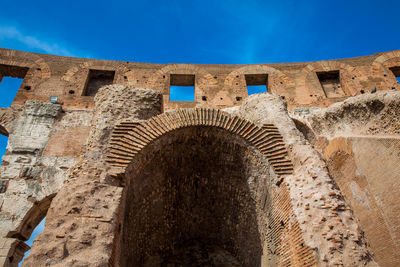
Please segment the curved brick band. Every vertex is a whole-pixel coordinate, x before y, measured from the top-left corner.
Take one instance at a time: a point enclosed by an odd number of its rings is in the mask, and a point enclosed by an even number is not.
[[[116,126],[113,132],[110,144],[111,148],[107,161],[113,166],[126,168],[137,154],[146,146],[154,140],[166,133],[183,127],[197,126],[218,127],[233,133],[243,138],[255,147],[266,157],[276,174],[281,175],[286,175],[291,174],[293,170],[293,166],[289,158],[281,135],[276,127],[272,124],[264,124],[261,128],[246,120],[215,109],[202,109],[182,109],[170,112],[167,112],[143,122],[122,122]]]

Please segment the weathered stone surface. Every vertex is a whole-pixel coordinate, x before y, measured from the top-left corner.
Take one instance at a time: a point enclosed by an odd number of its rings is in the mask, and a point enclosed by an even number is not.
[[[274,123],[279,130],[289,150],[289,154],[294,164],[294,175],[285,176],[284,182],[290,189],[290,195],[295,214],[302,230],[305,243],[317,252],[316,256],[321,264],[337,262],[346,266],[356,266],[360,264],[366,264],[375,265],[367,249],[366,243],[362,236],[362,232],[343,199],[340,192],[329,175],[326,165],[317,152],[309,145],[296,128],[294,123],[288,115],[285,104],[278,96],[270,94],[250,96],[236,112],[238,114],[261,125],[267,123]],[[335,225],[331,229],[330,225]]]
[[[398,252],[399,235],[397,167],[399,148],[399,85],[396,78],[400,64],[400,51],[395,51],[358,58],[305,63],[238,65],[148,64],[88,59],[75,59],[0,49],[0,76],[24,76],[24,82],[11,107],[0,110],[0,134],[10,135],[7,152],[0,167],[0,266],[16,266],[27,248],[24,242],[43,217],[47,216],[45,231],[34,242],[31,254],[24,264],[28,266],[137,266],[208,264],[235,266],[354,266],[367,265],[396,266],[400,264]],[[195,81],[195,100],[190,102],[170,101],[171,76],[175,84],[180,79]],[[261,77],[272,94],[248,95],[245,86]],[[58,98],[57,104],[48,103],[50,95]],[[328,72],[337,74],[336,78],[324,79]],[[370,93],[376,87],[378,92]]]
[[[311,115],[305,118],[309,123],[314,131],[319,135],[329,138],[337,136],[375,135],[398,136],[400,133],[400,93],[397,91],[384,91],[373,94],[366,94],[345,100],[343,103],[337,103],[325,109],[313,112]]]
[[[400,249],[399,245],[400,235],[400,224],[399,226],[400,215],[397,211],[400,207],[398,200],[400,192],[398,189],[400,186],[400,139],[380,137],[340,137],[332,140],[324,150],[324,156],[326,159],[330,173],[338,185],[360,223],[376,260],[383,266],[396,266],[400,259]]]
[[[145,120],[161,113],[162,111],[162,95],[156,91],[147,89],[117,85],[113,85],[111,86],[106,86],[101,88],[95,98],[96,108],[92,125],[95,125],[90,133],[89,146],[98,148],[101,145],[106,145],[111,132],[116,124],[120,121],[132,121]]]
[[[34,102],[26,102],[22,116],[17,121],[14,127],[16,133],[9,138],[8,150],[12,153],[29,153],[40,154],[48,141],[52,126],[53,126],[55,117],[60,113],[61,106],[57,104]]]
[[[7,108],[0,108],[0,134],[7,136],[13,132],[13,124],[15,119],[19,117],[21,112],[21,108],[19,105],[15,105],[15,106]]]
[[[122,194],[122,188],[114,185],[120,183],[109,179],[107,172],[109,168],[105,164],[105,153],[113,126],[119,121],[127,120],[140,121],[161,113],[161,94],[155,91],[117,85],[102,87],[96,96],[96,108],[93,115],[91,129],[87,144],[87,150],[67,181],[52,202],[52,206],[48,212],[45,231],[36,240],[30,256],[26,260],[27,266],[36,264],[43,265],[66,266],[82,265],[99,266],[106,266],[111,253],[115,228],[118,224],[116,220]],[[49,242],[48,237],[58,237]],[[52,251],[49,256],[48,250]],[[62,219],[59,214],[63,214]]]
[[[307,116],[302,117],[302,121],[314,135],[312,140],[305,134],[311,143],[320,151],[327,163],[330,174],[334,179],[360,223],[375,259],[382,266],[396,266],[400,260],[398,242],[399,222],[398,213],[392,211],[399,209],[398,182],[398,164],[400,152],[398,131],[400,123],[400,93],[393,91],[389,91],[358,96],[336,104]]]
[[[15,248],[9,247],[8,251],[0,254],[4,261],[4,266],[17,266],[25,251],[30,248],[22,241],[29,238],[34,228],[46,214],[51,199],[58,191],[67,177],[70,169],[78,160],[72,157],[43,157],[41,154],[56,128],[55,123],[61,111],[61,106],[57,104],[34,102],[27,102],[19,118],[15,118],[11,127],[14,131],[10,135],[7,154],[3,158],[0,173],[2,187],[0,191],[1,204],[0,209],[0,237],[4,238],[9,237],[16,242]]]
[[[27,116],[26,117],[30,116],[41,117],[43,122],[47,120],[44,118],[53,118],[57,117],[62,107],[58,104],[48,103],[42,103],[29,101],[27,101],[24,107],[23,116]],[[53,120],[49,120],[50,123]]]

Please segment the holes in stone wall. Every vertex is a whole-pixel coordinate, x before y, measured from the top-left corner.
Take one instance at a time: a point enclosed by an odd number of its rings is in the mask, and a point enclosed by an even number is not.
[[[268,74],[245,74],[245,78],[247,90],[249,95],[268,92]]]
[[[326,97],[330,98],[344,96],[344,93],[341,87],[340,77],[340,73],[339,70],[319,72],[316,73],[322,88],[326,96]]]
[[[83,93],[84,96],[95,96],[99,89],[103,86],[113,84],[115,73],[115,71],[99,70],[94,70],[90,69],[89,72],[86,83]]]
[[[171,74],[170,77],[170,101],[194,101],[195,99],[195,75],[191,74]]]

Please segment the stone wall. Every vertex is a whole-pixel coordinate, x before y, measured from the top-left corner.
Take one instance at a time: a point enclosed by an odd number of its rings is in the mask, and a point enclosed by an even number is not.
[[[317,264],[326,265],[333,265],[356,266],[363,264],[375,265],[369,252],[358,223],[343,198],[342,194],[329,174],[325,163],[320,156],[304,138],[296,128],[294,122],[288,115],[286,105],[278,96],[269,94],[262,94],[249,97],[241,107],[231,111],[258,124],[269,123],[274,123],[282,135],[294,167],[293,175],[288,175],[282,182],[288,189],[288,194],[295,217],[304,238],[304,244],[310,247],[316,255]],[[291,245],[293,249],[301,247],[301,241],[292,241]]]
[[[112,130],[119,121],[124,119],[139,120],[147,119],[161,112],[161,96],[158,92],[137,88],[116,85],[103,87],[96,97],[96,108],[90,121],[91,126],[84,152],[80,157],[78,162],[73,168],[68,178],[53,200],[47,216],[45,229],[36,239],[30,255],[23,263],[27,266],[46,266],[50,265],[59,266],[106,266],[110,258],[114,240],[114,233],[118,224],[117,218],[122,192],[121,181],[111,177],[109,173],[110,168],[105,161]]]
[[[398,211],[400,207],[399,200],[399,162],[400,148],[399,143],[400,109],[400,94],[396,92],[379,92],[375,94],[362,95],[314,112],[307,116],[299,117],[295,115],[297,119],[302,121],[304,127],[300,129],[308,138],[310,142],[321,154],[327,162],[330,174],[334,179],[360,223],[375,259],[382,266],[396,266],[400,263],[399,250],[399,222]]]
[[[127,266],[134,261],[139,266],[152,266],[164,263],[185,264],[192,262],[216,264],[223,262],[231,266],[350,266],[369,265],[394,266],[400,264],[398,252],[398,173],[400,98],[396,67],[400,66],[400,53],[396,51],[349,59],[301,63],[242,65],[150,64],[60,57],[0,49],[0,77],[7,76],[25,78],[11,107],[0,109],[0,133],[9,136],[7,151],[0,168],[0,266],[17,266],[28,246],[24,243],[30,236],[35,226],[46,216],[45,230],[38,236],[24,266]],[[174,74],[195,75],[195,102],[169,101],[170,76]],[[269,94],[247,95],[246,82],[258,76],[267,77]],[[111,82],[115,84],[96,88],[96,84],[106,84]],[[50,103],[50,96],[57,97],[56,103]]]
[[[67,115],[62,112],[61,105],[28,101],[23,107],[20,116],[13,121],[9,122],[9,140],[6,153],[3,157],[0,169],[1,174],[0,181],[1,186],[0,195],[0,215],[1,219],[0,238],[5,245],[1,248],[4,253],[0,254],[0,259],[5,266],[15,266],[20,261],[23,254],[29,247],[22,242],[28,240],[34,228],[45,216],[52,199],[61,187],[68,176],[70,168],[76,163],[80,148],[86,138],[85,133],[80,140],[75,141],[74,151],[69,153],[52,154],[51,143],[57,143],[60,149],[68,147],[68,137],[60,141],[58,134],[69,129],[75,129],[70,123],[69,117],[74,115],[74,111]],[[84,117],[78,115],[81,121],[73,121],[79,128],[85,123]],[[10,253],[13,250],[21,250]]]

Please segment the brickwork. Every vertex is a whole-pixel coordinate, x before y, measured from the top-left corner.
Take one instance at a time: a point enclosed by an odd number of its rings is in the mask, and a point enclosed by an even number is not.
[[[0,109],[0,133],[9,136],[7,151],[0,168],[0,266],[17,266],[28,246],[24,242],[42,218],[47,215],[45,230],[35,241],[24,266],[130,266],[160,266],[164,264],[187,265],[194,263],[235,266],[392,266],[400,264],[398,254],[398,194],[395,174],[388,170],[394,170],[398,152],[400,87],[396,79],[400,74],[400,51],[395,51],[348,59],[298,63],[239,65],[155,64],[62,57],[0,49],[0,78],[10,76],[24,79],[11,107]],[[170,87],[179,75],[190,76],[195,88],[195,101],[170,101]],[[246,87],[254,79],[266,85],[268,93],[249,96]]]
[[[268,74],[268,90],[285,97],[290,109],[297,107],[324,106],[343,100],[348,97],[372,91],[375,87],[379,90],[399,90],[400,88],[391,69],[400,65],[399,52],[395,51],[358,58],[315,62],[275,64],[236,65],[159,64],[153,64],[61,57],[29,53],[5,49],[0,49],[0,64],[6,66],[27,68],[28,71],[14,102],[16,104],[22,104],[28,99],[33,99],[41,101],[48,101],[49,96],[57,96],[65,108],[78,109],[93,109],[93,96],[86,96],[84,91],[88,81],[90,70],[109,71],[115,72],[113,83],[148,88],[160,91],[163,95],[164,109],[205,107],[221,109],[241,104],[248,95],[246,88],[245,74]],[[188,74],[195,75],[195,102],[169,101],[170,74]],[[338,71],[340,76],[340,92],[328,96],[320,85],[316,72]],[[6,75],[0,71],[0,75]]]
[[[400,262],[398,240],[398,212],[394,211],[399,209],[399,199],[398,182],[400,149],[399,144],[400,122],[400,95],[393,91],[384,91],[379,93],[360,96],[350,99],[327,108],[312,111],[307,115],[301,115],[301,120],[298,115],[292,114],[302,121],[299,128],[316,149],[320,150],[326,161],[331,174],[360,223],[370,246],[375,259],[381,266],[397,266]]]
[[[333,139],[325,149],[325,157],[328,161],[328,166],[331,172],[355,213],[363,226],[367,239],[370,240],[377,261],[381,262],[385,266],[395,266],[400,261],[399,234],[399,213],[395,211],[399,206],[398,201],[400,192],[396,189],[388,195],[387,188],[399,188],[399,182],[400,166],[399,162],[400,140],[390,138],[358,137],[342,138]],[[373,160],[376,164],[370,164]]]
[[[210,109],[190,109],[188,110],[181,110],[174,112],[166,112],[143,123],[139,123],[121,122],[114,130],[111,141],[111,152],[108,158],[108,162],[114,166],[125,167],[129,164],[137,153],[145,146],[158,137],[166,133],[183,127],[198,126],[205,126],[222,128],[243,138],[256,147],[268,159],[270,164],[278,175],[287,175],[292,173],[293,168],[291,162],[287,157],[287,153],[281,135],[275,126],[271,124],[266,124],[261,127],[259,127],[250,122],[218,110]]]

